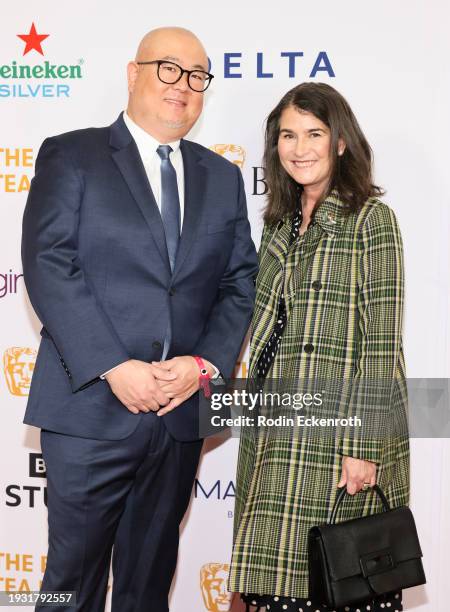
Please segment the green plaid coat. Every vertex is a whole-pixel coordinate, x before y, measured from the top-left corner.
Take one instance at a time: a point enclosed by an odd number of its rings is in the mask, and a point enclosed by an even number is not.
[[[379,436],[359,434],[343,426],[334,436],[315,436],[304,429],[276,431],[272,428],[246,428],[242,430],[237,471],[234,544],[229,581],[230,591],[293,597],[308,597],[307,533],[310,527],[328,521],[335,500],[343,454],[377,462],[377,479],[392,506],[405,505],[409,500],[409,441],[407,431],[407,399],[402,340],[402,320],[404,287],[402,242],[396,219],[391,209],[376,198],[370,198],[358,214],[344,215],[342,202],[333,192],[319,207],[309,229],[289,248],[290,222],[287,218],[275,228],[265,227],[259,252],[260,264],[251,340],[250,377],[255,377],[257,361],[273,330],[283,282],[288,320],[269,375],[270,379],[349,381],[353,384],[365,380],[384,382],[383,402],[377,404]],[[346,497],[339,513],[339,521],[381,511],[382,507],[377,497],[369,491]],[[344,408],[348,416],[358,413],[358,391],[353,388],[346,397]]]

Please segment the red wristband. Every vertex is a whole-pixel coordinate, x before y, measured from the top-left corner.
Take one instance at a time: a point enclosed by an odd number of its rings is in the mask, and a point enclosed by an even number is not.
[[[194,359],[195,359],[200,370],[199,381],[201,389],[202,388],[205,398],[209,398],[211,395],[209,383],[211,377],[207,370],[205,365],[202,359],[198,356],[194,355]]]

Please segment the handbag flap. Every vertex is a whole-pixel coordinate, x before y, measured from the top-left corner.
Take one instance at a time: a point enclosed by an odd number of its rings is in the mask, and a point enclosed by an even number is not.
[[[401,507],[384,512],[331,525],[325,524],[315,528],[315,532],[321,536],[331,579],[340,580],[362,574],[366,576],[371,576],[390,571],[400,563],[422,557],[420,546],[413,516],[409,508]]]

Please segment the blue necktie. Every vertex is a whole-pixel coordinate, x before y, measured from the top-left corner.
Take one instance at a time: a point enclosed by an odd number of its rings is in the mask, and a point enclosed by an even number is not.
[[[172,149],[169,145],[161,145],[157,148],[157,152],[161,160],[161,215],[165,231],[166,242],[169,258],[171,270],[173,272],[175,265],[176,256],[180,237],[180,205],[176,172],[170,160],[169,155]]]
[[[157,152],[161,160],[161,215],[164,227],[167,247],[172,274],[174,270],[176,257],[180,235],[180,208],[177,178],[176,172],[170,160],[169,156],[173,149],[168,145],[159,145]],[[171,321],[169,320],[168,326],[166,332],[161,360],[165,360],[169,351],[172,337]]]

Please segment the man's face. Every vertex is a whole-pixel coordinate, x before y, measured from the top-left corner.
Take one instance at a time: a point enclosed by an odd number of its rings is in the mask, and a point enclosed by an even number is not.
[[[165,143],[184,137],[192,127],[202,111],[204,94],[191,90],[187,82],[187,74],[183,74],[182,78],[176,83],[168,84],[161,82],[158,77],[158,68],[156,64],[140,66],[133,62],[128,65],[128,85],[130,96],[128,111],[132,119],[159,141]],[[188,70],[197,69],[207,71],[208,65],[207,58],[203,48],[197,39],[188,33],[175,31],[154,33],[146,44],[139,49],[138,61],[169,60]]]

